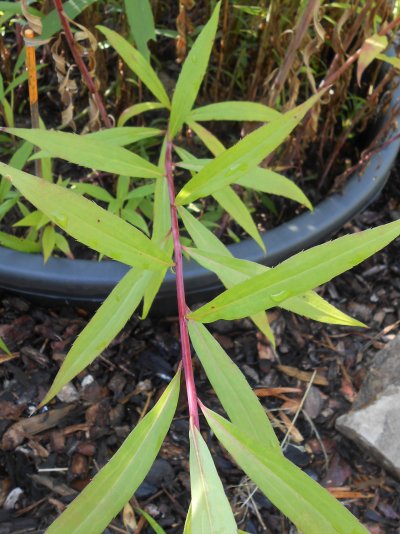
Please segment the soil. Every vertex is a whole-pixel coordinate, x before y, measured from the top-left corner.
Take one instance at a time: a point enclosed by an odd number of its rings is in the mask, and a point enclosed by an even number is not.
[[[12,360],[0,355],[0,506],[0,534],[42,533],[115,451],[138,421],[154,404],[174,374],[180,358],[177,317],[140,321],[136,315],[99,358],[73,381],[73,386],[62,399],[56,398],[44,412],[27,419],[50,385],[68,349],[93,312],[78,308],[45,308],[4,291],[0,300],[0,335],[13,353]],[[400,331],[400,244],[399,240],[351,271],[320,288],[320,293],[342,310],[368,324],[368,329],[331,326],[316,323],[275,308],[269,315],[277,342],[276,352],[247,320],[218,322],[211,325],[211,331],[242,370],[269,412],[281,441],[285,436],[308,388],[306,400],[287,438],[285,453],[292,461],[329,489],[375,534],[400,532],[400,483],[389,475],[362,451],[335,430],[335,418],[349,410],[374,355]],[[144,509],[170,534],[181,533],[190,497],[188,465],[188,420],[185,399],[182,394],[172,426],[151,472],[129,503]],[[202,433],[213,453],[215,462],[236,516],[239,527],[250,533],[292,534],[296,530],[246,478],[216,441],[202,419]],[[400,159],[386,188],[375,204],[345,227],[344,232],[353,232],[400,218]],[[104,532],[151,533],[151,529],[136,511],[137,526],[119,514]],[[220,406],[199,364],[195,358],[196,380],[200,398],[208,406],[220,412]],[[29,431],[18,432],[18,421],[29,422]],[[6,509],[4,504],[12,491],[17,501]],[[318,376],[309,388],[314,369]],[[49,414],[57,416],[47,425]]]

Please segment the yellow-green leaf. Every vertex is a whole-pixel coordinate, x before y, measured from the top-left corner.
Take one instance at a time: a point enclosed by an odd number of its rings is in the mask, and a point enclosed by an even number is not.
[[[233,423],[240,428],[252,438],[262,443],[269,448],[279,448],[279,443],[271,424],[265,412],[258,399],[250,387],[246,379],[237,366],[214,338],[202,324],[190,321],[188,325],[190,338],[196,353],[202,364],[209,380],[227,414]]]
[[[189,118],[191,110],[195,101],[206,71],[217,28],[220,8],[220,2],[218,2],[211,17],[202,30],[189,53],[184,63],[176,85],[172,100],[168,134],[170,139],[174,138],[181,128],[184,122]]]
[[[358,264],[388,244],[394,239],[400,235],[400,221],[397,221],[369,230],[339,238],[333,241],[317,246],[293,256],[276,267],[234,286],[194,312],[189,315],[191,319],[202,322],[210,322],[220,319],[237,319],[279,305],[289,298],[299,295],[328,281]]]
[[[280,117],[281,113],[265,105],[259,103],[247,101],[227,101],[207,105],[199,108],[193,109],[190,114],[190,120],[199,122],[206,121],[245,121],[268,122]]]
[[[172,263],[166,254],[141,232],[120,218],[107,211],[85,198],[62,187],[48,182],[24,172],[13,168],[0,162],[0,174],[9,177],[17,189],[38,209],[52,221],[77,240],[91,248],[114,259],[130,265],[152,270],[162,269]]]
[[[56,521],[47,529],[46,534],[98,534],[102,532],[128,501],[144,479],[156,457],[170,425],[175,412],[179,393],[180,375],[179,371],[155,406],[134,429],[111,459],[100,471],[91,482]]]
[[[252,132],[226,151],[222,153],[208,164],[182,188],[176,198],[177,205],[187,204],[197,199],[211,194],[225,186],[236,182],[256,168],[261,162],[266,157],[281,144],[298,124],[307,112],[321,96],[319,94],[313,96],[304,103],[276,119]]]
[[[236,523],[222,484],[217,472],[211,455],[198,429],[191,423],[189,432],[190,438],[190,470],[191,492],[192,501],[191,506],[191,530],[192,534],[233,534],[237,531]]]
[[[166,108],[170,108],[170,100],[161,81],[147,59],[124,38],[118,33],[104,26],[100,25],[96,27],[104,34],[108,41],[121,57],[132,71],[136,74],[143,83],[150,91]]]
[[[138,269],[130,269],[113,289],[104,302],[100,306],[91,320],[79,335],[66,357],[49,391],[41,402],[41,406],[47,404],[62,388],[66,384],[91,363],[109,344],[122,329],[135,311],[139,304],[149,283],[151,272]]]
[[[202,266],[216,273],[226,288],[228,289],[244,281],[252,278],[268,271],[270,268],[250,261],[229,257],[219,255],[218,252],[211,254],[209,252],[187,247],[186,252]],[[331,324],[338,324],[352,326],[365,326],[365,325],[342,312],[329,303],[315,292],[310,290],[301,295],[296,296],[283,301],[275,305],[292,312],[310,318],[314,320]],[[265,333],[259,322],[264,320],[265,312],[259,312],[251,317],[254,323]],[[270,339],[270,335],[264,334]]]
[[[162,174],[158,167],[137,155],[120,146],[112,146],[109,142],[93,139],[90,135],[84,136],[70,133],[37,129],[11,128],[5,128],[4,131],[28,141],[39,147],[53,157],[64,159],[72,163],[101,171],[140,178],[160,178]]]
[[[158,102],[141,102],[143,103],[135,104],[125,109],[121,114],[118,119],[117,123],[117,127],[123,127],[129,119],[133,118],[133,117],[145,112],[157,109],[162,109],[166,107]]]
[[[244,431],[205,407],[201,407],[209,424],[216,436],[236,462],[275,506],[276,506],[294,523],[298,530],[306,534],[368,534],[368,530],[341,504],[326,490],[283,456],[280,450],[266,448],[262,443],[252,440]]]

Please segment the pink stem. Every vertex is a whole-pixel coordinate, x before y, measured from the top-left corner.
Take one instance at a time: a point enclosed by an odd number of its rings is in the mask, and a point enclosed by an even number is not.
[[[184,371],[190,418],[195,426],[199,429],[199,420],[197,402],[197,396],[194,378],[191,355],[189,336],[186,316],[188,309],[185,298],[182,256],[182,247],[180,241],[180,236],[177,212],[175,204],[175,194],[172,159],[172,140],[167,140],[165,160],[165,168],[168,186],[170,200],[171,220],[172,233],[174,246],[174,254],[176,277],[177,298],[179,319],[182,359]]]
[[[87,68],[76,47],[74,38],[67,18],[63,9],[62,0],[54,0],[54,2],[59,18],[64,30],[67,41],[75,62],[77,65],[84,79],[89,91],[93,96],[96,103],[105,126],[108,128],[112,127],[111,121],[107,114],[105,107],[93,80]]]

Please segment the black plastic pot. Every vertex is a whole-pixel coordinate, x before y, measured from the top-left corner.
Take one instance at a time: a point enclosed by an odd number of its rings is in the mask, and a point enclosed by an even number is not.
[[[340,194],[333,194],[316,206],[314,212],[306,212],[268,232],[263,237],[268,253],[264,254],[256,243],[251,239],[229,246],[234,256],[272,266],[293,254],[321,242],[339,229],[377,197],[386,182],[400,147],[400,138],[388,144],[370,160],[360,176],[357,172],[351,177]],[[44,265],[42,256],[37,254],[27,254],[0,247],[0,287],[32,298],[39,299],[47,304],[73,304],[91,306],[102,301],[127,271],[128,267],[114,261],[97,262],[86,260],[70,260],[62,258],[52,258]],[[214,295],[221,286],[216,276],[193,262],[185,262],[184,267],[186,288],[189,304],[203,301]],[[175,280],[173,273],[168,272],[153,308],[155,314],[174,313],[176,309]],[[394,111],[400,104],[400,87],[394,92],[391,104],[383,120],[383,124],[392,120]],[[400,134],[400,126],[397,121],[396,130],[391,132],[390,137]]]

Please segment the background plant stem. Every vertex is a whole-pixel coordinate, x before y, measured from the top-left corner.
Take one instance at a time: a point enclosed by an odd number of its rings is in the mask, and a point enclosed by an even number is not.
[[[185,294],[182,259],[182,249],[180,241],[180,237],[177,210],[175,204],[175,192],[173,175],[172,152],[172,140],[167,140],[165,160],[165,166],[170,202],[172,234],[173,238],[176,279],[177,301],[178,307],[182,360],[184,371],[190,418],[195,426],[199,429],[199,421],[196,390],[193,372],[189,336],[186,316],[188,309],[185,298]]]
[[[67,41],[75,62],[77,65],[84,79],[86,84],[96,103],[104,124],[107,128],[111,128],[112,125],[105,108],[104,104],[92,78],[91,77],[87,68],[83,60],[77,50],[72,32],[67,18],[63,9],[62,0],[54,0],[55,7],[64,30]]]

